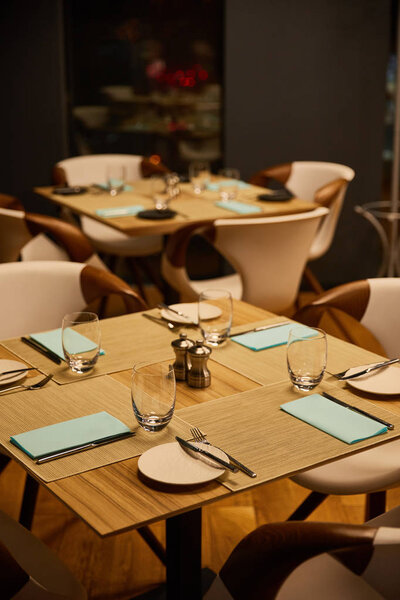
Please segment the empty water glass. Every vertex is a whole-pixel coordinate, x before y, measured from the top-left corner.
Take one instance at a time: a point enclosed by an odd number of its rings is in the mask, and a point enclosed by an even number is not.
[[[107,184],[110,195],[114,196],[123,191],[125,187],[126,171],[125,166],[118,164],[109,164],[106,168],[107,180]]]
[[[210,164],[206,161],[195,161],[189,164],[189,178],[191,182],[193,187],[193,191],[197,194],[201,194],[206,188],[210,180]]]
[[[100,331],[99,320],[97,314],[89,312],[76,312],[65,315],[62,322],[62,345],[65,358],[71,370],[75,373],[82,374],[92,370],[98,359],[100,350],[100,342],[101,336]]]
[[[235,200],[237,196],[239,187],[240,173],[238,169],[232,168],[224,168],[219,171],[219,176],[225,178],[220,182],[219,187],[220,199],[224,202]]]
[[[154,208],[157,210],[167,210],[169,202],[171,198],[167,190],[166,180],[164,176],[160,175],[154,175],[150,177],[151,194],[154,204]]]
[[[291,329],[289,333],[287,348],[287,365],[290,378],[295,388],[301,391],[309,391],[316,387],[321,381],[325,372],[327,357],[327,342],[326,333],[321,329],[302,326],[298,326]]]
[[[155,432],[164,428],[170,421],[173,415],[175,405],[176,389],[176,385],[174,369],[171,361],[168,365],[160,363],[154,364],[139,363],[134,365],[132,374],[131,391],[131,395],[133,410],[136,418],[140,426],[146,431]]]
[[[232,323],[233,306],[231,293],[227,290],[223,289],[209,289],[203,291],[200,295],[198,303],[198,321],[205,344],[212,346],[218,346],[225,342],[229,335]]]

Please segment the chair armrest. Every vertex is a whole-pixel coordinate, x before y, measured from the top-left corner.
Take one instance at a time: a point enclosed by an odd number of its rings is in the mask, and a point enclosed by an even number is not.
[[[129,285],[112,273],[95,268],[90,265],[86,265],[82,270],[80,275],[81,281],[81,288],[83,296],[88,305],[95,300],[111,294],[118,294],[123,300],[128,313],[143,311],[149,308],[145,301],[135,292],[131,289]]]
[[[289,178],[291,173],[292,163],[285,163],[267,168],[258,172],[251,176],[249,180],[251,184],[259,186],[268,188],[269,180],[274,180],[278,181],[283,184],[285,184]]]
[[[201,235],[207,239],[211,243],[213,243],[215,236],[215,230],[214,225],[209,222],[203,221],[198,221],[198,222],[185,226],[169,236],[165,250],[165,255],[169,263],[175,268],[185,267],[187,247],[192,236],[197,235]]]
[[[348,187],[348,181],[343,178],[339,178],[333,181],[332,181],[318,189],[315,193],[314,198],[314,202],[320,206],[330,208],[344,188]]]

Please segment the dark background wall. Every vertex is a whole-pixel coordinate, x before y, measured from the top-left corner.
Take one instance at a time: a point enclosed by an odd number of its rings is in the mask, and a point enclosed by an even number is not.
[[[380,200],[381,190],[385,100],[385,80],[390,38],[390,2],[386,0],[280,0],[227,0],[226,5],[225,88],[225,164],[240,167],[244,177],[266,166],[296,160],[322,160],[347,164],[355,170],[356,178],[350,186],[334,244],[329,254],[314,264],[322,279],[329,285],[374,274],[381,257],[376,235],[365,221],[354,213],[353,205]]]
[[[326,286],[361,277],[375,275],[380,253],[375,232],[352,211],[355,204],[379,200],[381,191],[383,134],[385,102],[385,77],[390,41],[390,0],[248,0],[227,0],[225,34],[225,135],[225,165],[240,167],[243,178],[267,165],[294,160],[326,160],[348,164],[356,170],[356,178],[350,187],[334,245],[329,255],[318,261],[317,270]],[[0,3],[0,69],[2,85],[0,99],[1,158],[0,192],[18,194],[32,210],[49,210],[30,193],[34,186],[50,184],[51,165],[69,154],[67,134],[64,33],[62,0],[14,0]]]

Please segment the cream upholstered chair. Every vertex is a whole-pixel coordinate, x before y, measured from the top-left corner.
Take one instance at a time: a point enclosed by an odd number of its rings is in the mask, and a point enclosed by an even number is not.
[[[75,226],[60,219],[41,214],[27,213],[22,210],[12,210],[5,208],[0,208],[0,263],[20,260],[71,260],[77,262],[86,263],[96,267],[106,269],[104,264],[80,229]]]
[[[0,571],[1,591],[0,595],[3,600],[85,600],[87,596],[86,592],[81,584],[60,560],[44,543],[7,515],[0,511]]]
[[[295,301],[309,250],[321,220],[327,215],[328,210],[322,207],[308,212],[280,217],[265,217],[222,219],[215,220],[212,225],[199,223],[185,227],[170,236],[162,260],[162,273],[166,281],[180,293],[182,300],[191,301],[197,299],[202,290],[212,287],[229,289],[233,297],[276,312],[286,309]],[[189,241],[194,234],[203,235],[229,261],[236,271],[234,275],[199,281],[189,279],[186,269],[186,253]]]
[[[142,268],[150,279],[161,289],[162,284],[149,266],[146,257],[161,253],[163,245],[163,236],[130,236],[98,221],[82,215],[80,221],[82,230],[97,251],[116,257],[128,258],[134,274],[140,292],[144,298],[145,293],[140,272],[138,266]],[[107,166],[114,163],[125,167],[127,181],[132,182],[143,177],[158,173],[165,173],[169,170],[160,163],[156,163],[142,156],[119,154],[101,154],[71,157],[58,162],[53,169],[53,180],[55,184],[74,186],[83,186],[106,182],[106,176]]]
[[[400,440],[395,440],[356,454],[304,472],[292,477],[293,481],[313,491],[299,508],[289,517],[294,520],[306,518],[329,494],[342,495],[367,493],[366,519],[385,511],[385,489],[400,485]],[[354,282],[336,287],[322,295],[309,305],[301,309],[293,318],[311,326],[317,326],[326,309],[338,309],[353,317],[363,326],[369,330],[390,357],[400,357],[400,321],[399,317],[400,295],[400,278],[377,278]]]
[[[274,523],[261,526],[244,538],[235,548],[223,566],[207,593],[203,596],[204,600],[307,600],[311,598],[329,600],[394,600],[399,598],[400,582],[400,572],[398,568],[400,557],[400,506],[365,525],[354,525],[338,523]]]
[[[147,309],[145,302],[123,281],[113,274],[89,265],[74,262],[56,261],[33,261],[31,262],[12,262],[0,264],[0,314],[8,316],[0,322],[0,340],[8,338],[60,327],[63,317],[66,313],[83,310],[90,302],[109,294],[118,294],[122,299],[128,313]],[[28,476],[20,513],[20,522],[30,529],[32,520],[38,487],[36,481]],[[9,457],[0,454],[0,473],[9,461]]]
[[[310,250],[308,260],[312,261],[321,257],[328,251],[332,243],[348,185],[355,176],[354,170],[347,166],[335,163],[311,161],[294,161],[294,162],[277,165],[263,170],[253,175],[250,179],[251,184],[267,187],[271,179],[280,182],[297,197],[320,205],[329,208],[329,212],[321,223]],[[308,266],[305,271],[305,276],[315,292],[320,293],[324,290]]]

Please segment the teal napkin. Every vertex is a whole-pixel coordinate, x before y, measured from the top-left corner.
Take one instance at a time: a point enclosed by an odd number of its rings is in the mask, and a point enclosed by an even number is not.
[[[219,201],[215,202],[215,205],[228,210],[235,212],[239,214],[249,214],[258,213],[262,212],[261,208],[257,206],[248,204],[241,202],[231,200],[233,201]]]
[[[133,206],[112,207],[110,208],[98,209],[95,211],[97,215],[106,218],[113,218],[127,216],[133,216],[144,209],[142,205],[131,205]]]
[[[110,436],[114,436],[131,431],[126,425],[119,420],[108,413],[104,411],[101,412],[55,424],[11,436],[10,441],[32,458],[36,459],[42,456],[62,451],[92,442],[101,440]]]
[[[302,398],[288,402],[280,406],[281,409],[340,440],[350,444],[387,432],[387,427],[363,415],[341,406],[318,394],[313,394]]]
[[[100,183],[95,185],[97,187],[107,191],[109,190],[109,187],[107,183]],[[123,191],[131,191],[134,189],[133,186],[125,184],[124,187]],[[122,182],[119,180],[111,180],[112,184],[115,186],[119,186]]]
[[[63,361],[65,358],[62,346],[62,328],[34,334],[29,336],[59,356]],[[84,336],[73,330],[69,333],[75,338],[74,343],[74,350],[76,353],[88,351],[92,350],[95,346],[93,342]],[[105,351],[100,348],[100,355],[104,355]]]
[[[274,327],[267,329],[261,331],[235,335],[230,339],[254,351],[258,351],[273,347],[287,344],[288,340],[289,332],[297,324],[288,324],[280,326]],[[311,337],[315,331],[304,326],[304,337]]]
[[[219,182],[208,183],[206,187],[207,190],[212,191],[218,191],[222,188],[226,186],[230,186],[233,184],[237,184],[238,189],[245,189],[250,187],[250,184],[247,183],[243,181],[232,179],[234,180],[227,179]]]

